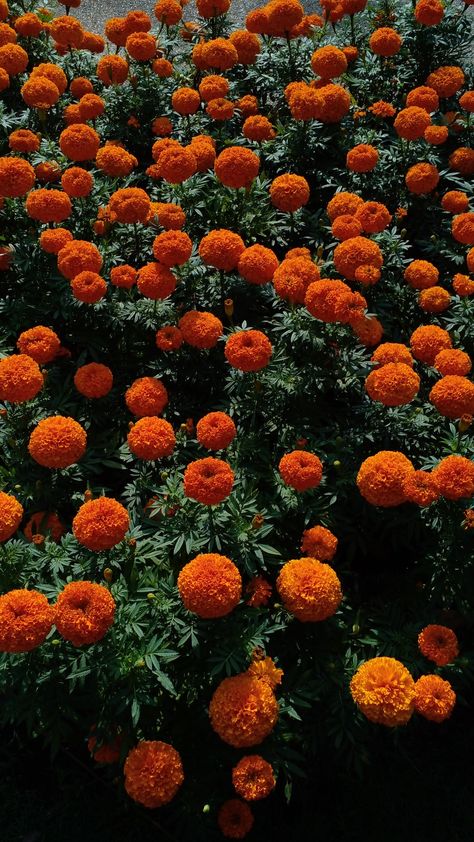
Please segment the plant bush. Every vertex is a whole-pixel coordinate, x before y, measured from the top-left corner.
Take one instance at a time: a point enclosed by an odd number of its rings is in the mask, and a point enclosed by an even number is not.
[[[324,0],[322,15],[305,15],[298,0],[276,0],[248,14],[245,29],[234,28],[228,0],[198,0],[196,20],[184,22],[179,2],[158,0],[153,21],[143,11],[107,21],[106,40],[85,30],[73,14],[54,16],[47,6],[0,1],[0,203],[1,404],[0,617],[1,723],[43,738],[54,751],[86,741],[102,776],[122,775],[126,793],[183,838],[243,838],[306,773],[319,755],[331,767],[362,775],[380,739],[390,739],[392,753],[403,752],[403,740],[436,740],[436,729],[449,729],[472,692],[472,535],[474,387],[470,378],[473,351],[474,235],[471,185],[472,37],[466,4],[421,0],[415,5]]]

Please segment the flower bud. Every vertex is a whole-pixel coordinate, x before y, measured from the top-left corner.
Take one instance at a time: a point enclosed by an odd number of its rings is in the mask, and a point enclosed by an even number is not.
[[[150,602],[156,599],[156,598],[155,594],[150,592],[150,593],[147,594],[147,598]]]
[[[252,522],[252,527],[253,529],[257,529],[261,527],[263,525],[264,521],[264,516],[261,514],[257,514],[253,517]]]
[[[111,582],[113,577],[113,572],[111,568],[105,568],[103,572],[103,577],[107,582]]]
[[[229,298],[224,301],[224,305],[225,313],[228,318],[232,317],[234,310],[234,304],[233,300]]]
[[[463,414],[459,420],[458,425],[458,430],[462,433],[466,432],[471,425],[473,421],[473,416],[469,414]]]

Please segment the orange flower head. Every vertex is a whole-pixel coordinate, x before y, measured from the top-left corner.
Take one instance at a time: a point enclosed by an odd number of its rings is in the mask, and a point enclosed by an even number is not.
[[[105,110],[105,102],[103,98],[93,93],[86,93],[81,98],[78,105],[81,117],[85,120],[93,120],[102,115]]]
[[[164,326],[157,331],[155,339],[157,347],[164,352],[175,351],[179,349],[183,343],[183,338],[182,333],[179,328],[172,326]]]
[[[436,146],[436,145],[440,145],[446,142],[449,135],[449,131],[447,126],[440,126],[430,125],[425,129],[424,134],[424,138],[426,142]]]
[[[182,265],[189,260],[192,252],[192,242],[189,236],[184,232],[177,230],[170,230],[162,233],[157,236],[153,243],[153,253],[156,259],[165,266],[170,267],[177,265]]]
[[[309,185],[304,177],[292,174],[286,174],[276,177],[270,186],[270,198],[273,205],[282,211],[292,213],[306,205],[310,197],[310,190]]]
[[[238,63],[244,65],[250,65],[254,63],[261,50],[261,44],[260,40],[256,34],[245,29],[241,30],[236,30],[230,34],[229,39],[237,51],[238,55]]]
[[[62,131],[59,138],[60,149],[66,157],[74,161],[85,161],[95,159],[100,143],[100,138],[96,131],[90,126],[80,123],[74,123]]]
[[[96,166],[107,175],[113,178],[128,176],[138,164],[137,158],[121,147],[110,144],[107,144],[98,150],[96,158]]]
[[[218,156],[215,161],[215,172],[217,177],[222,184],[233,189],[248,188],[259,173],[260,159],[251,150],[236,146],[230,146],[223,150]]]
[[[425,130],[431,123],[431,119],[428,113],[424,108],[416,106],[409,106],[399,112],[394,122],[394,127],[398,135],[403,139],[412,141],[423,137]]]
[[[181,206],[171,203],[154,203],[153,208],[158,218],[159,224],[166,230],[180,230],[184,225],[186,220],[186,216]]]
[[[275,271],[278,269],[279,263],[277,256],[272,250],[261,245],[257,244],[244,249],[240,255],[237,266],[239,274],[249,283],[257,285],[262,285],[269,282],[273,279]]]
[[[347,284],[337,279],[320,279],[310,284],[307,289],[304,301],[306,307],[313,317],[322,321],[329,322],[335,322],[339,321],[339,304],[352,293]]]
[[[409,459],[401,453],[396,451],[381,451],[363,461],[357,476],[357,485],[361,494],[370,504],[387,508],[399,505],[406,501],[406,497],[403,486],[406,479],[415,470]]]
[[[406,724],[412,716],[415,704],[415,683],[411,675],[401,662],[391,657],[377,657],[367,661],[360,666],[350,682],[350,690],[353,700],[369,721],[392,727]]]
[[[97,65],[97,75],[100,81],[107,87],[111,85],[119,85],[125,82],[129,73],[129,66],[127,61],[119,55],[104,55],[99,61]]]
[[[452,343],[448,332],[440,327],[433,325],[428,325],[417,328],[410,337],[410,348],[413,355],[416,359],[429,365],[433,365],[436,357],[439,352],[443,350],[452,348]]]
[[[439,667],[441,667],[453,662],[459,656],[459,647],[456,635],[450,628],[440,625],[431,624],[423,628],[418,637],[418,647],[421,653],[427,658],[432,661]]]
[[[451,301],[451,297],[448,291],[439,286],[434,286],[426,290],[421,291],[418,297],[418,302],[421,309],[429,313],[440,313],[447,309],[450,305]]]
[[[245,95],[238,100],[236,104],[242,113],[243,116],[246,117],[258,114],[258,102],[256,97],[252,95]]]
[[[214,693],[209,706],[209,712],[212,728],[223,741],[237,748],[244,748],[259,744],[271,733],[278,719],[278,703],[272,690],[267,683],[253,676],[244,673],[224,679]]]
[[[275,271],[273,277],[273,282],[275,290],[278,296],[293,303],[303,304],[308,290],[312,284],[320,279],[320,275],[318,267],[310,260],[305,257],[296,257],[294,258],[285,258],[280,265]]]
[[[40,137],[35,133],[27,129],[19,129],[10,133],[8,140],[10,149],[14,151],[28,154],[29,153],[38,151],[40,146]]]
[[[21,36],[26,38],[31,37],[37,37],[42,32],[43,28],[42,22],[36,14],[32,13],[26,13],[17,18],[14,25],[17,33]]]
[[[239,58],[237,50],[233,43],[229,40],[224,38],[218,38],[205,42],[202,46],[202,59],[205,65],[210,68],[214,68],[223,71],[231,69],[238,62]]]
[[[474,294],[474,281],[471,280],[468,275],[463,275],[457,272],[453,279],[453,288],[455,293],[460,296],[469,296]]]
[[[75,299],[83,303],[91,305],[96,303],[102,299],[105,295],[107,290],[107,285],[105,281],[99,274],[87,270],[77,274],[71,281],[71,290]]]
[[[400,343],[383,343],[373,352],[371,359],[377,366],[382,366],[388,363],[402,363],[413,368],[413,359],[408,347]]]
[[[203,262],[220,270],[227,272],[231,271],[237,267],[239,260],[245,250],[245,245],[241,237],[233,232],[226,229],[216,229],[211,231],[201,239],[198,249],[201,258]]]
[[[129,518],[127,510],[115,499],[103,496],[85,502],[79,509],[73,520],[73,533],[77,541],[91,551],[100,552],[110,549],[120,543],[124,538],[129,526]]]
[[[61,416],[51,416],[40,421],[34,429],[30,436],[28,447],[30,455],[38,464],[51,469],[63,469],[77,463],[85,453],[87,438],[86,433],[82,426],[72,418]]]
[[[153,300],[163,300],[169,297],[175,290],[177,281],[176,276],[165,266],[157,262],[152,262],[140,268],[137,277],[137,287],[140,293]]]
[[[253,372],[258,371],[267,366],[273,353],[273,349],[269,339],[263,332],[256,330],[242,330],[234,333],[227,339],[224,350],[225,356],[228,361],[233,367],[245,372]]]
[[[56,17],[51,23],[49,32],[54,41],[62,47],[79,49],[82,46],[84,38],[84,30],[79,20],[72,15]]]
[[[72,198],[83,198],[88,196],[92,189],[94,182],[92,175],[86,170],[80,167],[70,167],[62,174],[61,183],[64,191]]]
[[[379,246],[375,242],[364,237],[355,237],[344,241],[336,246],[334,253],[334,265],[336,270],[349,280],[355,280],[355,270],[361,266],[373,266],[379,269],[383,266],[383,256]]]
[[[364,315],[356,318],[351,321],[351,326],[355,334],[361,343],[367,347],[373,347],[379,343],[383,335],[383,327],[379,320],[374,316],[368,317]]]
[[[335,218],[331,226],[331,231],[334,237],[339,240],[342,241],[361,235],[363,231],[361,222],[354,216],[348,214],[344,214]]]
[[[465,191],[453,190],[445,193],[441,201],[441,205],[444,210],[453,214],[459,214],[465,212],[469,206],[469,199]]]
[[[413,165],[407,172],[405,178],[405,182],[409,191],[417,195],[429,193],[436,188],[440,178],[438,170],[434,165],[424,162]]]
[[[71,95],[76,99],[81,99],[85,94],[89,93],[93,93],[94,88],[92,82],[86,77],[76,77],[70,82],[69,88]]]
[[[103,764],[111,764],[119,762],[121,754],[121,745],[122,741],[121,734],[116,734],[112,740],[105,742],[98,746],[98,741],[94,733],[87,739],[87,748],[95,762]],[[92,728],[92,732],[96,729]]]
[[[369,144],[359,144],[348,151],[346,158],[346,165],[348,169],[354,172],[361,173],[371,172],[377,165],[379,158],[379,154],[376,148]]]
[[[175,435],[171,424],[163,419],[152,416],[150,417],[142,417],[132,426],[128,434],[127,439],[128,445],[131,452],[140,459],[148,461],[152,461],[166,457],[171,455],[175,447],[176,441]]]
[[[437,285],[439,278],[439,271],[433,264],[427,261],[418,259],[411,262],[406,268],[404,272],[404,278],[413,289],[424,290]]]
[[[311,59],[311,66],[315,74],[326,80],[332,79],[341,76],[347,69],[348,62],[344,52],[336,46],[329,45],[319,48],[313,52]]]
[[[8,541],[17,530],[21,522],[24,513],[22,505],[12,496],[0,490],[0,542]]]
[[[272,586],[263,576],[254,576],[248,583],[245,589],[247,596],[246,602],[249,607],[259,607],[267,605],[272,593]]]
[[[60,190],[40,188],[29,193],[25,205],[28,216],[43,223],[58,223],[62,222],[69,217],[72,211],[72,206],[69,196]]]
[[[474,246],[474,213],[463,213],[454,216],[451,227],[453,238],[459,243],[470,246]]]
[[[286,563],[282,568],[277,579],[276,586],[286,609],[302,622],[317,622],[322,621],[335,614],[342,600],[342,593],[339,579],[332,567],[311,557],[305,557],[298,559],[294,559]]]
[[[373,32],[369,39],[370,49],[377,55],[385,57],[389,57],[394,55],[399,52],[402,42],[400,35],[393,29],[389,27],[380,27]]]
[[[0,360],[0,400],[12,403],[21,403],[33,399],[43,387],[44,379],[37,362],[24,353],[6,357]]]
[[[296,450],[284,455],[279,462],[279,472],[285,484],[300,492],[310,489],[318,487],[321,481],[323,472],[323,466],[321,460],[316,455],[304,450]]]
[[[184,473],[184,491],[185,495],[204,505],[216,505],[228,497],[231,492],[234,482],[234,473],[227,462],[213,457],[209,457],[188,463]]]
[[[196,425],[196,437],[200,444],[208,449],[217,451],[227,448],[236,436],[237,432],[234,422],[230,416],[223,412],[211,412],[201,418]]]
[[[36,78],[40,77],[48,79],[54,83],[58,89],[61,95],[66,91],[68,83],[66,75],[62,68],[59,65],[51,63],[41,63],[33,68],[30,75],[30,78]]]
[[[189,178],[197,172],[197,159],[193,152],[192,146],[184,148],[175,143],[162,151],[159,157],[157,164],[157,173],[166,181],[173,184],[181,183]]]
[[[356,210],[355,218],[360,222],[365,233],[373,234],[374,233],[379,233],[384,230],[389,225],[392,220],[392,216],[385,205],[381,203],[373,201],[366,202]]]
[[[347,90],[338,84],[331,83],[321,87],[315,91],[315,110],[314,115],[319,121],[330,124],[339,122],[349,113],[351,101],[350,96]]]
[[[156,415],[160,415],[163,411],[168,402],[168,393],[163,383],[158,379],[151,377],[142,377],[135,380],[125,393],[125,399],[128,410],[138,418]]]
[[[242,130],[244,137],[245,137],[256,142],[262,142],[272,140],[277,135],[269,119],[261,115],[251,115],[245,119]]]
[[[21,354],[26,354],[40,364],[45,364],[51,362],[57,355],[60,349],[61,344],[59,338],[55,332],[49,328],[40,325],[25,331],[21,333],[17,341],[17,346]]]
[[[58,543],[65,532],[65,528],[56,513],[41,511],[32,515],[29,519],[23,531],[25,537],[29,542],[33,542],[35,537],[39,535],[44,538],[47,537]]]
[[[226,97],[229,91],[229,82],[224,76],[210,74],[204,77],[199,86],[199,93],[202,100],[208,102],[214,99]]]
[[[391,362],[374,369],[366,378],[365,385],[367,393],[372,400],[377,401],[386,406],[401,406],[410,403],[417,395],[420,385],[420,377],[414,371],[412,366],[397,362]]]
[[[403,483],[403,488],[407,501],[416,504],[421,507],[426,507],[439,500],[440,495],[437,483],[432,473],[420,470],[415,470],[406,477]]]
[[[108,366],[97,363],[92,363],[79,367],[74,376],[74,384],[79,393],[89,399],[98,399],[103,397],[109,393],[113,385],[113,374],[111,370]]]
[[[7,592],[0,597],[0,652],[16,653],[29,652],[44,642],[52,627],[54,616],[54,611],[43,594],[35,590],[18,589]]]
[[[235,790],[238,795],[247,801],[254,801],[262,799],[268,796],[275,786],[276,782],[272,766],[259,755],[249,755],[241,758],[232,770],[232,782]]]
[[[439,352],[436,356],[434,362],[434,367],[439,371],[443,378],[447,375],[457,375],[462,377],[468,374],[472,367],[472,362],[470,356],[465,352],[459,349],[446,349]]]
[[[144,62],[149,61],[155,57],[156,53],[156,38],[152,35],[146,32],[134,32],[127,36],[125,47],[130,56],[137,61]]]
[[[456,695],[451,685],[448,681],[444,680],[438,675],[424,675],[419,678],[415,685],[416,698],[415,699],[415,710],[426,719],[437,723],[441,723],[450,717],[456,702]]]
[[[470,498],[474,493],[474,463],[469,459],[465,457],[457,455],[451,455],[441,460],[441,461],[432,472],[438,485],[441,495],[449,500],[458,500],[464,498]]]
[[[237,605],[241,598],[242,586],[241,576],[237,567],[230,559],[225,556],[214,553],[199,554],[191,561],[183,567],[179,574],[177,584],[180,595],[186,609],[204,619],[213,619],[222,617],[230,613]]]
[[[249,805],[238,799],[229,799],[223,803],[219,810],[217,818],[217,823],[222,833],[226,838],[237,839],[242,839],[249,833],[253,826],[254,822],[254,817]]]
[[[67,584],[58,596],[55,611],[54,622],[59,633],[76,647],[95,643],[102,639],[113,624],[115,611],[115,602],[108,589],[98,584],[88,581],[75,581]]]
[[[29,57],[27,52],[22,47],[17,44],[13,44],[7,43],[0,47],[0,69],[3,69],[11,77],[24,73],[26,71],[29,61]]]
[[[197,112],[201,101],[199,92],[192,88],[188,87],[182,87],[175,90],[172,96],[172,106],[175,111],[181,115],[191,115]]]
[[[132,799],[150,809],[154,809],[170,802],[175,796],[184,780],[184,775],[180,754],[170,745],[160,741],[140,741],[137,746],[130,751],[126,759],[124,769],[126,791]]]
[[[440,98],[447,98],[452,96],[465,84],[465,79],[464,74],[461,68],[457,66],[442,66],[429,74],[426,81],[426,86],[433,88]]]
[[[355,194],[342,191],[335,194],[333,198],[329,202],[326,209],[330,220],[332,223],[338,216],[345,215],[355,215],[356,211],[364,204],[364,200]]]
[[[182,18],[183,13],[181,4],[175,0],[158,0],[155,5],[154,10],[155,16],[160,23],[163,23],[167,26],[175,26]]]
[[[124,188],[116,191],[111,195],[108,206],[111,213],[116,214],[117,221],[123,224],[130,224],[146,222],[149,216],[151,208],[149,196],[142,188]]]
[[[378,100],[371,105],[368,109],[371,114],[376,117],[382,119],[388,119],[394,117],[396,113],[396,110],[391,103],[389,103],[383,100]]]
[[[304,531],[302,537],[301,550],[305,555],[320,561],[331,561],[334,557],[337,551],[338,541],[337,537],[328,529],[319,525]]]
[[[173,130],[173,125],[168,117],[158,117],[153,120],[152,127],[152,133],[158,136],[163,137],[167,136],[171,134]]]

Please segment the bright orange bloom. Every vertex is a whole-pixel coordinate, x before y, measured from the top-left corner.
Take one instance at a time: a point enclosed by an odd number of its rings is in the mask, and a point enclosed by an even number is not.
[[[465,80],[464,74],[460,67],[456,66],[442,66],[429,74],[426,81],[426,85],[434,89],[439,97],[445,98],[453,96],[464,84]]]
[[[155,339],[157,347],[161,350],[166,352],[178,350],[182,345],[184,340],[180,329],[174,326],[164,326],[157,331]]]
[[[411,366],[397,362],[391,362],[373,370],[366,379],[365,384],[366,391],[371,399],[379,402],[386,406],[400,406],[411,402],[417,394],[420,386],[420,379]]]
[[[28,447],[29,453],[36,462],[45,467],[53,469],[64,469],[78,462],[85,453],[87,438],[85,430],[78,422],[71,418],[57,415],[46,418],[37,424],[30,436]]]
[[[411,461],[401,453],[396,451],[381,451],[363,461],[357,476],[357,485],[361,494],[370,504],[383,507],[390,507],[397,506],[406,501],[406,497],[403,486],[406,479],[414,470]]]
[[[282,298],[293,303],[303,304],[309,287],[315,282],[319,281],[320,275],[318,267],[310,260],[305,257],[295,257],[293,258],[285,258],[280,265],[275,271],[273,277],[273,282],[276,293]]]
[[[90,126],[79,123],[75,124],[69,126],[61,132],[59,139],[60,148],[65,156],[74,161],[85,161],[95,159],[100,143],[100,138],[96,131]]]
[[[0,195],[4,197],[13,198],[22,196],[32,188],[35,180],[35,172],[32,166],[26,161],[20,158],[10,157],[0,157]]]
[[[201,418],[196,425],[196,435],[197,439],[201,445],[209,449],[217,451],[228,447],[235,437],[237,432],[234,422],[230,416],[223,412],[211,412]]]
[[[333,198],[329,202],[326,209],[330,220],[332,222],[338,217],[342,215],[354,215],[358,209],[364,204],[364,200],[355,194],[342,191],[335,194]]]
[[[196,113],[200,105],[201,99],[198,91],[189,87],[182,87],[175,90],[172,96],[172,106],[175,111],[181,115],[190,115]]]
[[[416,695],[415,702],[415,710],[426,719],[437,723],[441,723],[450,717],[456,702],[456,695],[452,688],[451,684],[437,675],[424,675],[419,678],[415,686]]]
[[[177,265],[183,265],[190,258],[192,251],[192,242],[189,236],[185,233],[181,231],[172,230],[163,232],[156,237],[153,243],[153,253],[156,259],[165,266],[170,267]]]
[[[304,531],[302,537],[301,550],[304,554],[320,561],[331,561],[336,553],[338,542],[337,537],[328,529],[319,525]]]
[[[70,167],[63,172],[61,179],[61,184],[65,192],[72,198],[83,198],[89,195],[92,189],[94,183],[92,175],[84,169],[79,167]]]
[[[455,214],[459,214],[465,212],[469,206],[469,198],[465,192],[457,190],[453,190],[445,193],[441,201],[441,207],[446,211]]]
[[[43,376],[36,361],[33,360],[29,354],[20,354],[3,358],[0,362],[0,400],[12,403],[21,403],[34,398],[42,388],[44,383]]]
[[[128,408],[137,418],[155,415],[160,415],[163,411],[168,402],[168,395],[165,387],[161,380],[151,377],[142,377],[135,380],[125,393],[125,401]]]
[[[256,34],[245,29],[240,30],[236,30],[229,35],[229,40],[237,51],[238,57],[238,63],[244,65],[250,65],[254,63],[261,50],[261,44],[260,40]]]
[[[122,177],[130,174],[138,163],[137,158],[124,149],[111,144],[107,144],[98,150],[96,158],[96,166],[107,175],[113,178]]]
[[[174,798],[184,779],[183,769],[180,754],[170,745],[160,741],[140,741],[137,746],[130,751],[126,759],[124,768],[125,782],[125,788],[129,796],[134,800],[148,808],[154,809],[168,803]]]
[[[450,628],[440,625],[431,624],[423,628],[418,637],[418,646],[421,653],[427,658],[435,663],[438,667],[445,666],[453,661],[459,656],[459,647],[456,635]]]
[[[95,363],[89,363],[78,368],[74,376],[74,384],[77,390],[88,399],[98,399],[108,394],[112,388],[113,384],[113,375],[111,369],[103,364]]]
[[[278,719],[278,703],[272,690],[267,683],[253,676],[243,673],[238,675],[224,679],[219,685],[214,693],[209,706],[209,712],[212,728],[224,742],[238,748],[243,748],[259,744],[271,733]]]
[[[71,94],[74,98],[79,99],[83,96],[88,93],[92,93],[94,89],[92,82],[86,77],[75,77],[71,82],[69,88]]]
[[[167,26],[172,26],[177,24],[181,20],[183,12],[181,5],[177,0],[158,0],[155,5],[154,9],[154,13],[158,21],[165,24]]]
[[[10,149],[17,152],[28,153],[39,151],[40,143],[40,137],[35,133],[27,129],[19,129],[10,133],[8,140]]]
[[[55,84],[61,95],[67,90],[68,81],[65,72],[59,65],[51,63],[40,63],[32,68],[30,78],[39,78],[37,77],[47,78]]]
[[[428,325],[417,328],[410,337],[410,348],[413,355],[416,359],[429,365],[433,365],[436,357],[439,352],[443,350],[452,348],[452,344],[451,339],[447,331],[435,325]]]
[[[443,376],[450,375],[456,375],[463,376],[468,375],[472,367],[472,362],[470,356],[465,352],[459,349],[446,349],[439,352],[436,356],[434,362],[434,366]]]
[[[379,154],[376,148],[369,144],[359,144],[348,151],[346,158],[346,165],[349,170],[359,173],[371,172],[377,165],[379,158]]]
[[[102,639],[113,624],[115,611],[115,602],[108,589],[98,584],[88,581],[75,581],[67,584],[58,596],[55,611],[54,622],[59,633],[76,647],[95,643]]]
[[[409,191],[418,195],[428,193],[435,189],[439,181],[439,172],[435,166],[425,162],[413,165],[407,172],[405,178],[405,182]]]
[[[464,213],[454,216],[451,226],[453,237],[457,242],[470,246],[474,246],[474,213]]]
[[[195,311],[188,311],[179,319],[178,326],[185,342],[193,347],[201,349],[209,349],[215,346],[219,338],[223,332],[223,326],[221,321],[211,313]]]
[[[405,279],[413,289],[422,290],[427,289],[436,285],[439,278],[439,270],[431,263],[424,260],[414,260],[405,268],[404,275]]]
[[[157,45],[156,44],[156,38],[151,34],[144,32],[132,32],[127,38],[125,47],[129,55],[134,59],[141,62],[149,61],[155,57]]]
[[[269,339],[265,334],[257,330],[241,330],[231,334],[226,342],[224,352],[227,360],[233,367],[245,372],[253,372],[258,371],[267,366],[273,353],[273,349]]]
[[[198,460],[188,463],[184,473],[184,491],[185,495],[205,505],[216,505],[228,497],[231,492],[234,482],[234,473],[228,463],[220,459],[210,457]]]
[[[440,495],[437,483],[433,474],[422,470],[416,470],[408,474],[403,483],[403,491],[407,500],[421,507],[426,507],[437,501]]]
[[[96,303],[102,299],[105,295],[107,290],[107,285],[105,281],[99,274],[87,270],[77,274],[71,281],[71,289],[73,296],[79,301],[91,305]]]
[[[183,148],[174,141],[174,145],[167,148],[161,153],[157,162],[157,174],[170,183],[175,184],[181,183],[189,178],[197,172],[197,159],[193,152],[193,146]]]
[[[378,365],[376,366],[384,365],[388,363],[403,363],[406,365],[413,367],[413,359],[409,349],[404,345],[400,343],[383,343],[375,350],[370,360]]]
[[[129,71],[129,66],[126,60],[120,56],[116,55],[104,55],[99,61],[97,65],[97,75],[101,82],[106,86],[123,84],[127,79]]]
[[[54,611],[44,595],[34,590],[18,589],[7,592],[0,597],[0,651],[14,653],[29,652],[44,642],[52,627],[54,616]]]
[[[394,55],[399,52],[402,42],[400,35],[394,29],[387,27],[380,27],[373,32],[369,39],[369,44],[372,51],[376,54],[385,57],[389,57]]]
[[[140,293],[153,300],[163,300],[169,297],[175,290],[177,281],[176,277],[167,267],[160,263],[156,262],[152,262],[140,268],[137,277],[137,287]]]
[[[22,505],[12,496],[0,490],[0,542],[8,541],[17,530],[21,522],[24,513]]]
[[[237,794],[246,800],[251,801],[259,800],[268,796],[275,786],[276,782],[272,766],[259,755],[249,755],[241,758],[232,770],[232,783]]]
[[[198,249],[200,256],[204,263],[226,272],[231,271],[237,267],[239,260],[245,249],[245,245],[241,237],[233,232],[225,229],[216,229],[211,231],[201,239]]]
[[[130,451],[136,456],[143,460],[152,461],[169,456],[173,452],[176,442],[176,438],[172,427],[170,423],[163,419],[152,416],[150,417],[142,417],[132,426],[127,436],[127,440]]]
[[[218,156],[215,161],[215,173],[220,182],[226,186],[234,189],[247,188],[258,175],[260,164],[260,159],[251,150],[236,146],[230,146],[223,150]]]
[[[441,460],[442,461],[433,469],[433,474],[442,496],[449,500],[458,500],[464,498],[470,498],[474,493],[474,462],[467,458],[457,455],[451,455]]]
[[[129,518],[127,510],[116,500],[104,496],[89,500],[82,505],[74,518],[72,526],[74,535],[78,542],[91,551],[99,552],[110,549],[122,541],[129,527]]]
[[[396,659],[389,657],[377,657],[367,661],[360,666],[351,681],[350,686],[351,695],[361,711],[370,721],[392,727],[406,724],[412,716],[415,703],[415,682],[406,668]]]
[[[292,174],[284,174],[274,179],[270,186],[270,198],[273,205],[282,211],[293,213],[308,203],[310,196],[310,190],[309,185],[304,177]]]
[[[262,285],[269,282],[273,279],[275,271],[278,269],[279,263],[277,256],[272,250],[261,245],[257,244],[244,249],[240,255],[237,266],[239,274],[249,283],[258,285]]]
[[[124,188],[116,191],[111,195],[108,206],[111,212],[116,215],[117,221],[123,224],[143,223],[149,218],[151,208],[149,196],[142,188]]]
[[[319,48],[313,52],[311,59],[311,66],[315,74],[325,80],[329,80],[340,76],[346,71],[348,62],[344,53],[337,46],[330,45]]]
[[[417,106],[409,106],[399,112],[394,122],[394,127],[398,135],[403,139],[412,141],[423,137],[425,130],[431,123],[431,118],[425,109]]]
[[[179,574],[177,582],[179,592],[185,607],[203,619],[211,619],[223,617],[231,612],[237,605],[241,597],[242,587],[241,576],[237,567],[230,559],[225,556],[214,553],[199,554],[191,561],[183,567]]]
[[[285,484],[301,492],[310,489],[318,487],[321,481],[323,472],[323,466],[321,461],[318,456],[307,451],[301,450],[296,450],[284,455],[279,462],[279,471]]]
[[[355,272],[358,267],[363,266],[373,266],[379,269],[383,266],[383,256],[379,246],[375,242],[364,237],[355,237],[344,241],[336,246],[334,253],[334,265],[337,271],[350,280],[355,280]]]
[[[17,44],[12,44],[8,43],[0,47],[0,68],[6,71],[9,76],[15,76],[25,72],[29,62],[29,57],[27,52],[22,47]]]
[[[73,47],[77,49],[81,48],[84,38],[84,30],[79,20],[69,14],[68,16],[61,16],[53,19],[50,26],[49,32],[56,43],[67,48]]]
[[[21,333],[17,341],[17,346],[21,354],[26,354],[40,364],[45,364],[52,361],[57,355],[60,349],[60,342],[59,338],[55,332],[49,328],[40,325]]]
[[[331,616],[337,611],[342,599],[342,593],[339,578],[330,566],[310,557],[303,557],[288,562],[283,566],[277,579],[276,586],[286,609],[302,622],[316,622],[324,620]]]

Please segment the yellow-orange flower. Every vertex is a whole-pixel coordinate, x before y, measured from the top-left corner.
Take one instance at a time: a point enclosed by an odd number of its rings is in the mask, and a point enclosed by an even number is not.
[[[360,666],[351,681],[350,686],[351,695],[361,711],[370,721],[392,727],[406,724],[412,716],[415,703],[415,683],[411,675],[401,662],[391,657],[377,657],[367,661]]]
[[[248,801],[254,801],[262,799],[268,796],[275,786],[276,782],[272,766],[259,755],[249,755],[241,758],[232,770],[232,783],[237,794]]]
[[[357,475],[357,483],[360,493],[370,504],[383,507],[390,507],[397,506],[406,501],[406,497],[403,486],[406,479],[415,470],[409,459],[398,451],[380,451],[374,455],[366,459],[362,464]]]
[[[205,505],[216,505],[228,497],[231,492],[234,482],[234,473],[228,463],[223,460],[212,457],[193,461],[187,465],[184,474],[184,491],[185,495]]]
[[[224,351],[226,359],[233,367],[245,372],[253,372],[258,371],[267,366],[272,355],[273,350],[269,339],[263,332],[256,330],[242,330],[231,334],[226,343]]]
[[[86,433],[82,426],[72,418],[61,416],[53,416],[44,419],[37,424],[30,436],[28,447],[29,453],[38,464],[51,469],[64,469],[78,462],[85,453],[87,438]]]
[[[129,527],[129,518],[127,510],[115,499],[103,496],[86,502],[80,507],[73,521],[73,532],[78,542],[90,550],[98,552],[110,549],[122,541]]]
[[[0,542],[7,541],[17,530],[21,522],[24,513],[22,505],[14,497],[0,490]]]
[[[401,406],[411,402],[417,394],[420,386],[420,378],[413,368],[405,363],[391,362],[373,370],[366,379],[365,384],[366,391],[370,398],[387,406]]]
[[[151,377],[143,377],[135,380],[126,392],[125,397],[126,404],[129,410],[137,417],[141,417],[157,415],[161,414],[168,402],[168,393],[163,383],[159,379]]]
[[[152,416],[150,417],[141,417],[131,428],[127,437],[127,441],[131,452],[140,459],[151,461],[169,456],[173,452],[176,442],[175,434],[170,423],[163,419]]]
[[[301,551],[306,555],[321,561],[331,561],[337,551],[338,541],[337,537],[328,529],[319,525],[304,531],[302,536]]]
[[[429,399],[434,405],[440,414],[451,419],[457,419],[464,415],[470,415],[474,414],[474,384],[465,377],[454,374],[449,374],[442,377],[432,388],[429,395]]]
[[[277,579],[276,586],[286,609],[302,622],[315,622],[324,620],[331,616],[337,611],[342,599],[341,585],[338,577],[332,567],[311,557],[303,557],[288,562],[283,566]]]
[[[12,403],[20,403],[33,399],[43,387],[44,379],[37,362],[32,359],[30,355],[22,354],[8,356],[0,360],[0,400]]]
[[[310,195],[310,190],[308,182],[304,177],[293,174],[284,174],[274,179],[270,186],[270,198],[273,205],[282,211],[292,213],[308,203]]]
[[[195,311],[188,311],[179,319],[178,326],[184,341],[191,346],[200,349],[209,349],[215,346],[223,331],[223,326],[221,321],[211,313]]]
[[[279,462],[279,471],[285,484],[286,484],[298,491],[304,491],[318,486],[322,480],[323,467],[322,463],[318,456],[305,450],[296,450],[284,455]]]
[[[0,651],[14,653],[29,652],[44,642],[52,627],[54,616],[54,611],[43,594],[35,590],[17,589],[8,592],[0,596]]]
[[[77,390],[84,396],[89,399],[96,399],[101,398],[108,394],[112,388],[113,384],[113,373],[109,367],[99,363],[91,363],[78,368],[74,376],[74,384]]]
[[[223,741],[237,748],[243,748],[259,744],[271,733],[277,721],[279,708],[278,703],[272,690],[267,683],[253,676],[244,673],[224,679],[219,685],[214,693],[209,706],[209,712],[212,728]]]
[[[54,622],[59,633],[76,647],[95,643],[102,639],[113,624],[115,611],[115,601],[107,588],[89,581],[75,581],[67,584],[59,595],[55,608]]]
[[[438,486],[441,495],[447,499],[452,500],[458,500],[464,498],[470,498],[474,493],[474,462],[465,457],[453,454],[443,459],[433,470],[433,474]]]
[[[58,336],[53,330],[44,326],[40,325],[21,333],[17,341],[17,346],[21,354],[28,355],[38,363],[43,364],[51,362],[57,355],[60,349],[61,344]]]
[[[200,444],[209,449],[217,451],[228,447],[235,437],[237,431],[233,420],[228,414],[219,411],[209,413],[201,418],[196,425],[196,436]]]
[[[257,155],[250,150],[243,147],[235,146],[230,146],[223,150],[218,156],[215,161],[215,173],[220,182],[228,187],[236,189],[249,187],[252,182],[258,175],[260,164],[260,160]]]
[[[220,618],[230,613],[236,606],[241,598],[242,588],[241,574],[235,564],[228,557],[214,553],[208,553],[199,555],[183,567],[179,574],[177,582],[179,592],[185,607],[190,611],[205,619]]]
[[[450,683],[437,675],[424,675],[419,678],[415,685],[415,710],[426,719],[437,723],[441,723],[450,717],[456,702],[456,695]]]
[[[184,776],[181,758],[178,752],[169,744],[159,741],[142,741],[128,753],[124,766],[125,788],[129,796],[134,800],[148,808],[154,809],[170,802],[175,796],[183,782]]]
[[[450,628],[440,625],[432,624],[423,628],[418,637],[418,646],[421,653],[427,658],[432,661],[438,666],[445,666],[455,660],[459,654],[459,647],[456,634]]]
[[[425,325],[417,328],[412,334],[410,338],[410,348],[413,355],[416,359],[433,366],[437,354],[441,351],[452,347],[451,339],[447,331],[435,325]]]

